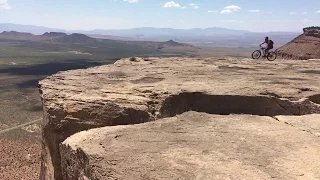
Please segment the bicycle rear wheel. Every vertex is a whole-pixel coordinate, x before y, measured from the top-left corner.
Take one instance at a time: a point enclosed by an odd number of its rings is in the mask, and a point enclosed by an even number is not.
[[[274,52],[269,52],[267,58],[269,61],[273,61],[277,58],[277,54]]]
[[[257,50],[253,52],[252,55],[252,59],[259,59],[261,57],[261,53],[260,50]]]

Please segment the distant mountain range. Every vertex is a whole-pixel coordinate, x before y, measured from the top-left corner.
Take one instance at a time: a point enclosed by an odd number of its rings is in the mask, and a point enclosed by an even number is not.
[[[34,34],[42,34],[46,32],[68,32],[62,29],[54,28],[50,28],[41,26],[27,25],[14,24],[8,23],[0,23],[0,32],[7,31],[11,31],[26,32]]]
[[[51,32],[49,33],[47,32],[41,35],[35,35],[31,33],[27,33],[14,31],[3,31],[0,35],[0,40],[5,41],[27,41],[40,42],[51,43],[58,44],[56,43],[69,44],[87,44],[85,45],[91,44],[98,45],[123,44],[132,44],[140,42],[138,41],[125,41],[115,40],[96,38],[90,37],[84,34],[79,33],[65,34],[67,33],[57,32]],[[144,43],[152,46],[156,46],[160,49],[166,46],[174,47],[178,46],[183,47],[189,47],[196,48],[193,46],[188,44],[180,43],[171,40],[163,42],[151,42],[145,41],[140,43]]]
[[[86,31],[82,30],[78,30],[68,31],[63,29],[43,27],[44,26],[25,25],[6,23],[0,23],[0,32],[5,31],[11,31],[26,32],[34,34],[42,34],[46,32],[56,32],[73,33],[77,33],[99,35],[104,35],[128,37],[134,37],[138,38],[143,37],[166,36],[173,36],[177,37],[186,36],[205,36],[228,35],[241,35],[250,33],[257,34],[262,34],[257,32],[252,32],[245,30],[238,30],[223,28],[216,27],[206,28],[180,29],[166,28],[159,28],[147,27],[127,29],[113,29],[109,30],[99,29]],[[298,32],[269,32],[266,34],[281,34],[296,33]]]
[[[226,35],[239,35],[247,33],[249,33],[249,31],[239,30],[235,30],[223,28],[207,28],[203,29],[199,28],[189,29],[182,29],[164,28],[160,28],[144,27],[142,28],[125,29],[121,30],[103,30],[81,31],[75,31],[77,32],[87,34],[95,34],[112,35],[116,36],[133,37],[140,38],[144,37],[145,38],[158,36],[177,37],[182,37],[191,36],[195,37],[200,36],[205,36]]]
[[[85,34],[89,37],[103,39],[119,40],[132,41],[165,41],[172,40],[184,43],[192,44],[198,46],[221,47],[251,47],[255,46],[266,36],[268,36],[275,39],[279,46],[288,42],[301,33],[299,32],[270,32],[266,33],[256,32],[252,32],[244,30],[238,30],[214,27],[210,28],[179,29],[167,28],[156,28],[148,27],[128,29],[121,29],[105,30],[101,29],[86,31],[80,30],[68,31],[63,29],[51,28],[39,26],[4,23],[0,23],[0,32],[7,31],[14,31],[30,33],[39,35],[48,32],[60,32],[68,34],[76,33],[81,34]]]
[[[49,33],[47,32],[41,35],[35,35],[31,33],[27,33],[14,31],[3,31],[0,35],[0,40],[20,40],[39,41],[55,42],[66,43],[89,43],[89,42],[93,43],[97,42],[97,39],[89,37],[88,36],[83,34],[75,33],[69,35],[65,33],[59,32],[51,32]]]
[[[15,51],[24,51],[21,53],[37,51],[37,53],[45,53],[44,57],[53,56],[51,53],[60,53],[85,54],[89,55],[93,58],[102,59],[116,59],[124,57],[138,56],[142,56],[146,57],[151,56],[197,56],[200,48],[185,43],[181,43],[171,40],[162,42],[142,41],[129,41],[105,39],[90,37],[84,34],[76,33],[68,34],[61,32],[52,32],[39,35],[35,35],[31,33],[27,33],[14,31],[5,31],[0,33],[0,43],[1,47],[6,47],[1,49],[5,51],[7,46],[14,48],[7,52],[15,55]],[[29,54],[33,58],[33,54],[26,53],[29,58]],[[7,53],[1,55],[7,57]],[[42,56],[38,58],[42,58]]]

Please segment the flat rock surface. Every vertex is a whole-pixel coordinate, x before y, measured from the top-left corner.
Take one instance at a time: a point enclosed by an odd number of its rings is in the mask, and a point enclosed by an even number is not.
[[[138,125],[105,127],[77,133],[69,138],[61,144],[62,161],[65,179],[76,179],[80,176],[95,179],[141,180],[150,179],[199,179],[203,180],[222,179],[286,179],[290,180],[297,179],[320,179],[320,139],[315,135],[279,121],[271,117],[247,115],[213,115],[195,112],[188,112],[178,116]],[[313,121],[320,116],[312,116],[308,115],[298,118],[304,121]],[[78,162],[87,162],[81,166]]]
[[[61,105],[73,107],[80,104],[79,102],[86,102],[98,104],[113,101],[126,106],[140,106],[143,110],[145,101],[152,99],[155,93],[160,95],[171,94],[175,94],[186,91],[193,92],[205,92],[210,94],[235,95],[246,95],[246,96],[272,93],[278,96],[290,98],[300,98],[320,92],[320,60],[304,61],[305,60],[297,61],[292,60],[268,62],[265,60],[246,60],[207,58],[209,59],[171,58],[150,58],[146,60],[140,59],[133,61],[126,59],[118,61],[114,64],[81,70],[76,70],[64,72],[51,76],[40,82],[44,98],[55,106]]]
[[[42,131],[42,156],[41,179],[62,179],[62,168],[71,162],[62,162],[63,156],[67,156],[69,152],[60,153],[60,144],[72,135],[84,130],[101,127],[144,123],[170,117],[174,117],[185,112],[192,111],[202,112],[210,114],[223,115],[241,114],[258,115],[254,117],[263,120],[268,119],[274,123],[281,123],[289,131],[293,130],[304,133],[314,141],[317,136],[319,129],[316,124],[309,122],[317,122],[318,115],[311,121],[301,123],[283,118],[262,118],[258,116],[268,116],[272,117],[315,114],[320,112],[320,60],[299,61],[289,60],[278,60],[271,62],[264,60],[209,58],[205,59],[185,58],[137,58],[133,59],[122,59],[112,65],[96,67],[83,70],[75,70],[58,73],[43,80],[39,84],[39,90],[43,101],[44,117]],[[283,145],[296,144],[283,136],[283,141],[275,147],[281,156]],[[257,145],[262,149],[278,142],[268,133],[264,138],[272,141],[267,143]],[[295,177],[288,172],[279,171],[274,176],[279,177]],[[154,138],[161,137],[160,144],[165,143],[166,134],[149,135]],[[88,163],[87,161],[79,161],[70,164],[76,164],[73,168]],[[235,163],[220,167],[230,170],[229,166],[239,166]],[[212,178],[210,174],[202,174],[204,178]],[[134,157],[138,151],[132,151],[130,156]],[[168,165],[164,164],[163,169],[159,170],[165,172]],[[183,174],[176,174],[170,171],[176,178]],[[162,148],[150,146],[156,151]],[[301,126],[302,129],[297,130],[294,126]],[[311,179],[317,176],[310,173]],[[193,142],[187,142],[186,148]],[[229,143],[229,139],[221,140]],[[252,153],[260,153],[253,149]],[[153,160],[146,157],[145,161]],[[241,152],[235,152],[240,157]],[[87,172],[92,167],[88,165]],[[129,168],[130,164],[122,169]],[[195,146],[201,146],[197,142]],[[111,154],[112,148],[108,148]],[[303,177],[309,177],[308,173]],[[251,169],[250,173],[256,171]],[[191,126],[197,125],[194,122]],[[97,144],[94,140],[92,143]],[[178,130],[175,134],[179,134]],[[112,159],[109,163],[113,163]],[[193,176],[185,176],[189,178]]]
[[[281,122],[283,122],[294,127],[296,127],[304,131],[306,131],[316,136],[320,137],[320,114],[310,114],[312,115],[294,116],[276,116],[275,118],[279,120]]]

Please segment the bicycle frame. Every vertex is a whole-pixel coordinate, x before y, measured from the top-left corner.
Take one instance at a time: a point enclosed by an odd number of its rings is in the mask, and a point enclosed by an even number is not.
[[[264,56],[266,56],[265,51],[266,47],[264,47],[260,45],[259,44],[260,50],[262,53],[260,53]],[[268,53],[269,53],[269,52],[268,51]]]

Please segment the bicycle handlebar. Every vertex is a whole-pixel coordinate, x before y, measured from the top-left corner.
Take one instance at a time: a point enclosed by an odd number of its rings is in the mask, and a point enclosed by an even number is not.
[[[262,49],[264,49],[266,48],[261,45],[258,46]]]

